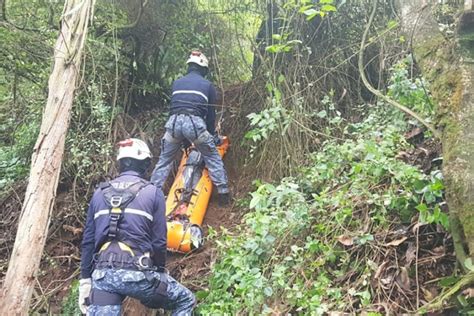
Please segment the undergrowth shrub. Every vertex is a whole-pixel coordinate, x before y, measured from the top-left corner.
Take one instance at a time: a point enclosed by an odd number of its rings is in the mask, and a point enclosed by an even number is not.
[[[71,285],[71,288],[68,296],[66,297],[65,298],[63,302],[61,314],[64,315],[73,315],[77,316],[82,315],[81,311],[80,311],[78,303],[79,289],[79,282],[76,280],[74,280]]]
[[[363,121],[345,125],[341,131],[343,138],[329,138],[321,144],[321,149],[307,155],[308,165],[299,169],[298,177],[286,177],[278,184],[258,183],[248,205],[251,211],[244,216],[242,223],[235,232],[225,232],[217,242],[220,256],[212,268],[208,289],[196,293],[202,301],[198,312],[203,315],[225,314],[232,315],[243,313],[253,315],[285,314],[320,315],[333,311],[354,313],[369,312],[378,315],[379,297],[374,296],[376,291],[371,282],[374,275],[381,272],[375,258],[391,244],[386,240],[388,233],[396,228],[432,224],[447,228],[449,224],[447,214],[441,210],[444,189],[441,172],[437,169],[426,175],[417,167],[401,160],[399,154],[413,147],[405,140],[404,133],[413,126],[397,110],[380,103],[374,107],[366,106],[367,115]],[[407,79],[404,65],[398,65],[394,69],[390,94],[406,105],[416,107],[427,116],[431,109],[425,104],[427,93],[422,92],[421,81]],[[392,242],[398,244],[404,241],[405,237]],[[333,122],[340,129],[340,120]]]
[[[439,171],[426,175],[416,167],[399,160],[397,154],[411,146],[405,141],[402,133],[407,125],[391,110],[380,104],[363,122],[346,126],[345,134],[352,137],[343,142],[331,140],[325,142],[321,150],[310,155],[311,165],[302,169],[299,178],[285,178],[277,185],[266,183],[259,185],[252,195],[249,207],[253,211],[244,216],[242,226],[235,232],[226,234],[218,241],[221,259],[214,265],[208,291],[202,291],[197,294],[203,301],[199,310],[202,315],[247,313],[254,314],[265,314],[294,312],[300,314],[321,314],[333,310],[355,311],[348,302],[352,301],[360,310],[371,307],[372,299],[368,282],[358,282],[348,291],[338,284],[337,278],[345,275],[352,267],[353,262],[340,240],[364,247],[379,242],[378,232],[388,229],[393,221],[409,224],[418,211],[419,222],[448,225],[447,216],[441,211],[439,206],[443,193],[442,177]],[[360,261],[357,268],[358,280],[366,279],[377,269],[368,262]]]

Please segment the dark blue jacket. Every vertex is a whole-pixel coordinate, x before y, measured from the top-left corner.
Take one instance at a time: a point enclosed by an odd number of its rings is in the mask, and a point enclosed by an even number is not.
[[[162,191],[153,185],[150,184],[140,190],[134,200],[127,205],[119,224],[118,240],[128,245],[134,250],[142,253],[150,252],[152,258],[155,265],[159,267],[164,267],[166,259],[167,231],[165,212],[165,200]],[[93,268],[93,256],[107,240],[107,236],[109,227],[109,208],[104,199],[101,189],[96,189],[89,206],[86,223],[83,235],[81,262],[81,278],[90,278]],[[127,171],[122,173],[110,183],[119,182],[137,182],[140,178],[139,173],[132,171]]]
[[[206,121],[207,129],[211,135],[215,135],[215,119],[216,115],[215,111],[216,101],[216,92],[215,88],[211,82],[202,77],[200,73],[196,71],[192,71],[181,78],[174,81],[172,87],[172,92],[170,112],[171,115],[175,114],[186,113],[202,117]]]

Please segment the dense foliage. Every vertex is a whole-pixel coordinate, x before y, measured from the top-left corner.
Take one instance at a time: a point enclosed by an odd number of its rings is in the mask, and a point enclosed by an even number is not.
[[[372,98],[361,83],[356,58],[359,52],[360,40],[366,21],[366,9],[371,2],[367,1],[354,2],[350,4],[345,1],[326,0],[317,2],[311,1],[272,1],[267,3],[267,15],[261,26],[257,36],[258,50],[255,54],[254,75],[262,81],[257,106],[257,114],[252,114],[250,123],[252,131],[245,136],[253,153],[248,165],[256,165],[259,175],[277,178],[288,175],[296,175],[300,164],[306,162],[306,153],[317,149],[327,136],[324,132],[328,123],[322,111],[330,110],[324,97],[332,94],[338,96],[332,100],[333,110],[339,112],[340,116],[349,120],[358,115],[354,110],[361,103]],[[384,86],[387,78],[387,69],[382,65],[391,65],[394,60],[393,51],[403,50],[403,37],[397,36],[396,23],[393,19],[393,12],[387,5],[379,9],[375,24],[377,31],[371,32],[372,39],[366,50],[366,72],[375,86]],[[386,54],[378,54],[378,48],[383,46]]]
[[[295,314],[316,315],[337,312],[378,314],[414,312],[437,293],[438,278],[452,274],[453,268],[442,172],[438,169],[443,158],[425,158],[433,168],[421,168],[416,158],[410,159],[418,145],[432,136],[412,120],[386,104],[377,103],[361,82],[357,62],[361,35],[366,25],[370,1],[302,0],[243,1],[239,0],[143,1],[96,1],[95,15],[88,36],[66,147],[58,196],[57,213],[53,213],[50,240],[60,240],[46,251],[38,280],[48,282],[44,292],[33,299],[32,312],[47,312],[49,302],[61,288],[47,273],[59,270],[57,278],[66,284],[77,275],[79,244],[85,206],[95,185],[104,178],[114,176],[113,144],[122,137],[137,136],[156,146],[166,118],[171,83],[186,71],[185,61],[191,49],[201,49],[210,59],[210,78],[218,86],[223,105],[218,108],[219,124],[224,117],[224,130],[233,140],[233,163],[238,169],[273,182],[255,181],[250,197],[239,202],[244,214],[241,225],[214,238],[218,253],[208,280],[194,275],[184,282],[194,283],[194,277],[205,286],[197,295],[200,301],[198,312],[203,315],[272,314]],[[24,185],[47,94],[47,84],[63,1],[4,1],[0,29],[0,197],[16,195]],[[429,86],[417,73],[416,65],[410,57],[398,62],[407,50],[406,39],[399,32],[394,7],[386,5],[379,7],[365,51],[365,70],[370,82],[391,97],[430,120],[436,109],[430,97]],[[74,281],[62,307],[63,314],[78,314],[78,284]],[[22,198],[18,197],[8,204],[1,227],[10,232]],[[3,273],[14,238],[13,233],[0,240],[0,248],[7,250],[0,258]],[[253,91],[238,101],[225,99],[235,91]],[[422,242],[429,251],[418,256]],[[442,279],[443,286],[453,284],[452,280]],[[418,259],[430,252],[435,258]]]
[[[171,82],[186,71],[185,61],[191,49],[201,49],[211,58],[211,77],[220,84],[250,79],[250,68],[241,65],[251,63],[250,40],[258,16],[246,8],[246,4],[223,1],[211,4],[204,1],[192,1],[178,5],[168,1],[146,2],[144,8],[140,9],[140,2],[120,1],[116,3],[100,2],[96,4],[93,22],[88,36],[83,67],[83,76],[78,88],[71,127],[68,137],[63,180],[80,190],[86,189],[104,175],[110,172],[110,156],[115,138],[135,134],[150,125],[155,128],[149,133],[156,133],[157,125],[152,121],[139,126],[121,126],[122,120],[116,121],[117,116],[126,117],[128,112],[142,108],[153,108],[165,111]],[[58,28],[56,24],[61,14],[63,1],[50,2],[45,6],[43,1],[23,2],[8,1],[3,4],[3,17],[0,38],[3,47],[0,57],[0,121],[2,127],[0,131],[0,191],[5,192],[14,181],[24,178],[28,174],[30,156],[39,128],[42,110],[47,98],[47,82],[51,64],[52,51]],[[236,13],[224,15],[225,12],[232,12],[237,7]],[[158,121],[162,123],[162,117],[157,117]]]
[[[400,112],[381,104],[364,109],[364,119],[358,123],[347,124],[343,130],[344,139],[332,138],[323,143],[320,150],[308,155],[309,165],[299,170],[299,177],[283,179],[279,184],[258,183],[247,206],[252,210],[245,215],[241,227],[235,231],[226,233],[218,241],[220,257],[213,267],[208,290],[197,293],[203,301],[199,310],[202,315],[251,313],[255,314],[293,314],[320,315],[333,311],[356,313],[364,311],[380,312],[380,290],[376,286],[380,277],[388,280],[390,274],[379,266],[397,252],[393,250],[410,236],[408,227],[433,223],[448,227],[447,215],[441,209],[444,188],[440,169],[425,175],[422,170],[401,160],[399,154],[412,147],[405,139],[404,134],[411,126]],[[417,107],[427,107],[428,98],[420,81],[407,79],[405,62],[395,67],[391,80],[390,94]],[[339,124],[339,120],[333,121],[337,114],[319,113],[334,124]],[[409,311],[400,299],[401,307],[389,305],[390,310]],[[413,265],[409,274],[415,273]],[[390,287],[390,291],[398,292],[395,288]],[[390,233],[398,228],[399,233]]]

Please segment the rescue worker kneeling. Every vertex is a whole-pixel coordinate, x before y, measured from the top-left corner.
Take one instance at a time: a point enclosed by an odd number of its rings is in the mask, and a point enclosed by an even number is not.
[[[132,138],[121,142],[117,159],[119,163],[120,175],[112,181],[101,183],[93,196],[88,210],[82,245],[81,266],[81,277],[79,289],[79,305],[82,312],[88,315],[120,315],[122,301],[127,296],[139,299],[146,307],[172,310],[172,315],[191,315],[195,302],[192,292],[180,284],[165,272],[167,236],[167,228],[165,214],[165,201],[162,191],[142,177],[151,163],[151,154],[147,145],[141,140]]]

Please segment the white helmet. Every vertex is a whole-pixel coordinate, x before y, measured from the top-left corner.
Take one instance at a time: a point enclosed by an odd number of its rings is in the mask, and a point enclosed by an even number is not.
[[[143,160],[147,158],[151,158],[151,153],[149,148],[146,143],[139,139],[133,138],[128,138],[118,143],[119,147],[118,155],[117,156],[117,160],[124,158],[133,158],[139,160]]]
[[[194,63],[200,66],[208,68],[209,61],[208,60],[205,55],[201,52],[196,50],[197,51],[192,51],[187,61],[187,64],[192,63]]]

